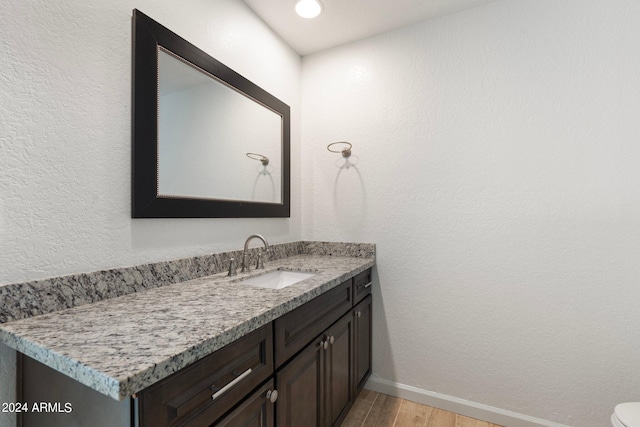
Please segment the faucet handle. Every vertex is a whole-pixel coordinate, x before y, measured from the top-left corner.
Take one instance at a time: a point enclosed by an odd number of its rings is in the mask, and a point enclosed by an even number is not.
[[[263,255],[261,250],[259,250],[258,253],[257,258],[256,269],[264,269]]]
[[[229,268],[227,276],[233,276],[237,275],[237,264],[234,258],[232,257],[231,259],[230,257]]]

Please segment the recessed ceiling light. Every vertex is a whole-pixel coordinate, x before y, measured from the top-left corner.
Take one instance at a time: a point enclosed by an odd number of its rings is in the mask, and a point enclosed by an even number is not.
[[[298,0],[295,6],[296,13],[300,16],[304,18],[314,18],[318,16],[322,11],[322,5],[319,0]]]

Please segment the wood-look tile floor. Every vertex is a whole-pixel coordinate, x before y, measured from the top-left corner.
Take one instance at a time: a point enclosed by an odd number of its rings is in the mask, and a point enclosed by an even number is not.
[[[413,402],[364,389],[358,397],[341,427],[502,427],[494,424]]]

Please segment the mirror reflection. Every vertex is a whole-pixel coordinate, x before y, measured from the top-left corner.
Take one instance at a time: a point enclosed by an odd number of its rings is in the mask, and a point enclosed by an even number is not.
[[[158,197],[165,197],[240,200],[270,203],[282,203],[282,115],[241,93],[207,73],[158,46]],[[257,153],[269,159],[268,165],[249,157],[246,153]]]

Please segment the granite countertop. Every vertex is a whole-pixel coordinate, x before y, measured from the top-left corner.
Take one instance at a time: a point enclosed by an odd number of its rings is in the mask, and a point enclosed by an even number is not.
[[[266,270],[255,270],[229,278],[223,273],[156,288],[7,323],[0,324],[0,341],[36,360],[112,398],[121,400],[168,376],[321,294],[375,264],[375,259],[343,256],[297,255],[264,263]],[[317,273],[313,277],[279,290],[258,288],[239,283],[242,278],[265,273],[279,268]]]

